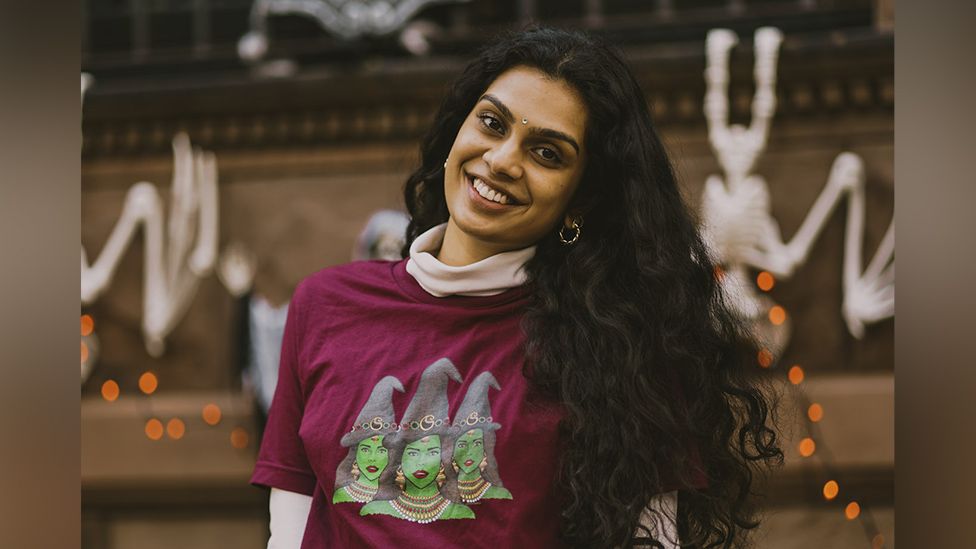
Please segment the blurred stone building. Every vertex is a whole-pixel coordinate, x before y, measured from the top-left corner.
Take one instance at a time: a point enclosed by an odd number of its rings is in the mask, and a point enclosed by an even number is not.
[[[256,19],[252,0],[85,0],[81,68],[95,79],[84,100],[82,167],[82,243],[90,257],[97,257],[119,217],[128,189],[139,180],[155,183],[166,198],[173,169],[172,137],[185,131],[194,145],[216,153],[219,177],[219,247],[243,246],[257,259],[252,291],[274,305],[285,304],[298,281],[320,268],[349,261],[356,237],[371,213],[382,208],[402,209],[401,186],[418,160],[418,142],[449,84],[473,51],[494,33],[532,21],[590,29],[620,45],[639,78],[691,204],[697,205],[705,178],[721,171],[708,142],[703,112],[704,35],[712,28],[731,28],[741,39],[731,58],[731,121],[748,124],[753,90],[752,32],[763,25],[783,31],[776,92],[778,103],[767,150],[755,169],[772,188],[772,211],[787,237],[795,231],[826,182],[833,158],[845,150],[862,156],[867,169],[865,255],[870,258],[892,218],[894,147],[893,10],[889,1],[763,0],[530,0],[439,2],[426,6],[388,35],[343,37],[298,14],[275,14]],[[205,278],[160,357],[149,356],[141,336],[144,246],[138,234],[126,251],[110,289],[81,312],[94,321],[98,358],[82,389],[82,465],[83,545],[91,549],[265,547],[267,532],[267,494],[247,484],[264,418],[251,389],[240,381],[247,350],[246,301],[233,297],[214,275]],[[841,269],[845,225],[842,205],[819,235],[808,262],[769,292],[792,318],[792,341],[768,374],[782,380],[787,466],[770,480],[769,519],[758,537],[761,547],[870,547],[876,531],[893,547],[893,320],[870,325],[863,340],[851,337],[841,317]],[[798,441],[808,435],[807,404],[821,403],[825,415],[815,426],[816,453],[804,459],[796,451]],[[174,417],[183,425],[152,440],[145,426],[154,417],[168,427]],[[803,397],[786,380],[785,371],[796,363],[804,368]],[[140,375],[153,372],[159,385],[149,396],[139,389]],[[828,503],[821,494],[824,482],[841,482],[840,496]],[[120,396],[110,402],[101,393],[109,380],[118,383]],[[257,27],[264,30],[265,44],[239,42]],[[843,506],[857,499],[863,515],[848,521]],[[207,404],[220,410],[219,422],[202,417]]]

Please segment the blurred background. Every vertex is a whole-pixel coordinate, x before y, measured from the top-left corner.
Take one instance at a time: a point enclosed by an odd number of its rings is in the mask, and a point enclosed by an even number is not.
[[[894,98],[894,12],[891,0],[542,0],[399,2],[392,0],[83,0],[82,154],[81,455],[83,548],[264,548],[267,538],[267,493],[248,484],[276,375],[278,346],[289,297],[299,280],[321,268],[367,257],[389,257],[404,226],[401,186],[418,161],[418,143],[449,84],[477,48],[496,32],[533,22],[592,30],[619,45],[640,81],[660,131],[671,151],[684,192],[723,261],[721,276],[738,293],[737,310],[766,344],[754,367],[777,386],[786,465],[759,487],[768,494],[756,545],[771,548],[894,548],[893,308]]]

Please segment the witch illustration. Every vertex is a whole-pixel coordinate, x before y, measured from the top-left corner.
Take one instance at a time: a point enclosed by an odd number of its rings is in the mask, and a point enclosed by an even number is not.
[[[457,481],[459,496],[465,504],[475,503],[483,499],[512,499],[512,494],[503,487],[497,472],[497,464],[494,457],[495,437],[494,431],[500,428],[500,424],[493,422],[488,395],[489,388],[500,389],[498,382],[490,372],[482,372],[471,384],[456,414],[452,430],[455,440],[452,465],[458,476]]]
[[[345,434],[340,442],[343,447],[350,447],[349,453],[338,467],[336,477],[336,489],[333,496],[333,503],[357,502],[364,503],[370,502],[375,496],[379,488],[379,481],[389,462],[389,448],[384,444],[386,438],[397,430],[392,401],[393,390],[403,392],[404,388],[399,380],[392,376],[386,376],[375,385],[368,400],[362,409],[351,431]]]
[[[454,443],[450,436],[449,405],[447,395],[448,379],[461,382],[461,376],[450,360],[443,358],[427,367],[422,374],[418,388],[401,419],[399,431],[392,437],[400,459],[395,481],[397,488],[387,500],[379,495],[360,510],[360,515],[383,514],[418,523],[429,523],[437,520],[475,518],[475,513],[467,506],[457,502],[456,482],[452,482],[455,471],[449,468],[445,469],[444,463],[449,463]]]

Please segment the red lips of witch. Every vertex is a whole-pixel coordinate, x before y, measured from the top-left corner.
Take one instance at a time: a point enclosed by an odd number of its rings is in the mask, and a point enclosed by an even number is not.
[[[473,460],[469,459],[464,462],[465,467],[466,466],[469,466],[473,464],[474,463]]]
[[[374,473],[378,471],[378,467],[374,466],[375,465],[371,465],[366,467],[366,470],[371,473]]]
[[[413,476],[418,479],[422,479],[427,477],[428,473],[427,472],[422,470],[418,470],[413,473]]]

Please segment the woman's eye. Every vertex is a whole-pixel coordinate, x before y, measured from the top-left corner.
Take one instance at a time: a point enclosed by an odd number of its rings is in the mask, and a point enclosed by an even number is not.
[[[559,154],[552,149],[547,147],[540,147],[535,150],[540,151],[539,156],[545,160],[551,162],[559,162],[560,158]]]
[[[490,114],[484,113],[478,116],[481,120],[483,125],[493,131],[501,133],[503,131],[504,127],[500,121],[500,120]]]

